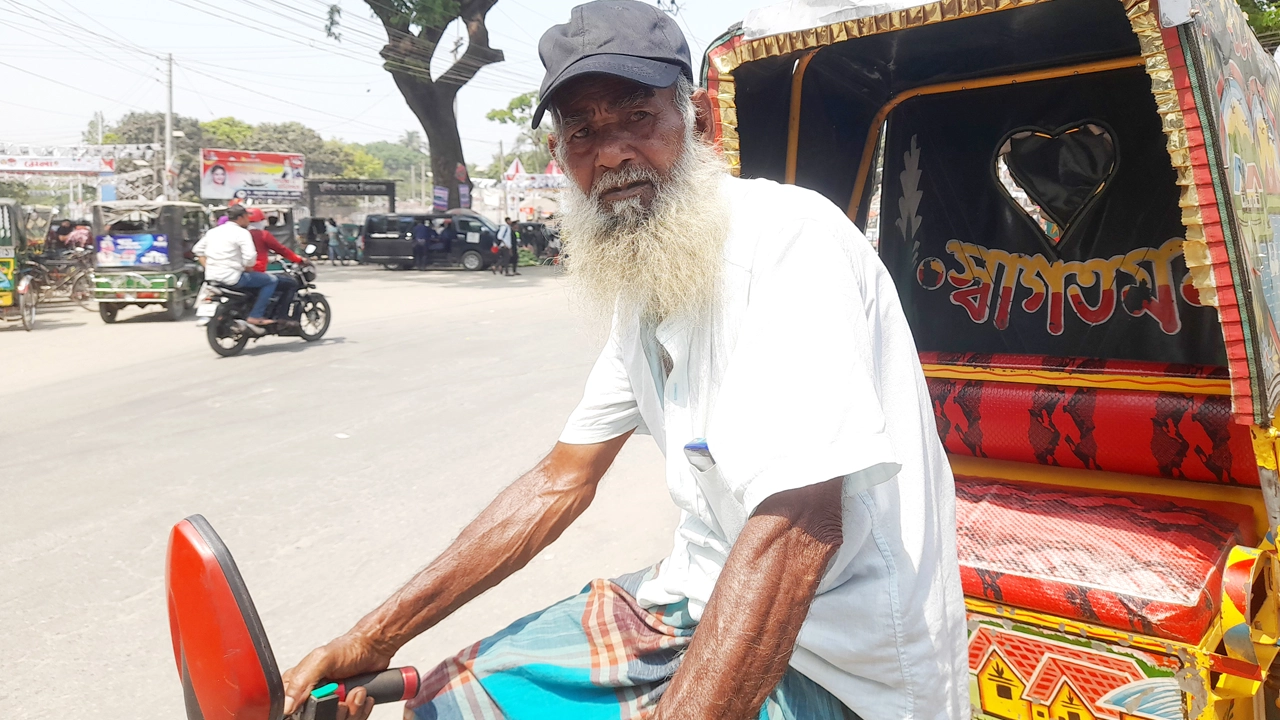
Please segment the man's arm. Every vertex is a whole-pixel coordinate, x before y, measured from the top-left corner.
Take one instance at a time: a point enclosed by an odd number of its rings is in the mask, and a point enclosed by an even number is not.
[[[655,720],[735,720],[757,716],[763,703],[786,672],[801,626],[827,567],[842,543],[842,479],[776,493],[761,503],[734,544],[680,668],[658,704]]]
[[[287,247],[281,243],[268,231],[264,231],[264,242],[269,250],[288,259],[291,262],[300,263],[304,260]]]
[[[537,466],[504,490],[441,555],[380,606],[357,623],[348,633],[309,653],[298,666],[284,673],[286,692],[285,714],[292,711],[321,678],[340,678],[387,668],[396,651],[411,639],[438,623],[451,613],[524,566],[556,538],[591,504],[598,484],[631,433],[591,445],[558,444]],[[347,711],[359,716],[365,695],[357,691],[348,696]]]

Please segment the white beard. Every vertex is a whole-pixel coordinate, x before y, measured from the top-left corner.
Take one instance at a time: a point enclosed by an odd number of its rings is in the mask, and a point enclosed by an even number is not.
[[[723,251],[730,225],[729,207],[719,191],[728,167],[714,148],[698,139],[688,128],[679,160],[667,177],[631,166],[602,176],[588,196],[572,181],[563,192],[564,207],[560,224],[566,271],[577,297],[594,320],[604,320],[616,313],[638,314],[643,321],[652,325],[677,316],[695,320],[705,317],[719,294]],[[609,204],[598,198],[601,190],[639,180],[651,180],[656,190],[652,204],[646,210],[637,197]]]

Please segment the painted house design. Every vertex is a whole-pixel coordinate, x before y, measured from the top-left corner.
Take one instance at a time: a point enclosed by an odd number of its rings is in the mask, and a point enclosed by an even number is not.
[[[1130,716],[1115,704],[1098,702],[1106,696],[1116,697],[1115,690],[1148,681],[1137,662],[1127,657],[1100,652],[989,626],[981,625],[971,634],[969,646],[969,668],[976,676],[981,709],[984,714],[1005,720],[1127,720]]]

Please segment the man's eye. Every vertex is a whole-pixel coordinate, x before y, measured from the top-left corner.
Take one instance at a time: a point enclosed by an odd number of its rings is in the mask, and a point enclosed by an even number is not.
[[[572,133],[571,137],[573,138],[582,139],[586,137],[590,134],[589,128],[583,127]]]
[[[641,110],[639,110],[632,113],[631,117],[631,121],[635,122],[643,120],[650,117],[651,113]]]

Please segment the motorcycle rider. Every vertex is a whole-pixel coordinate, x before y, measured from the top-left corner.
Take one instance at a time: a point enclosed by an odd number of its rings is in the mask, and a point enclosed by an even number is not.
[[[192,250],[204,266],[206,280],[219,283],[236,290],[257,289],[256,300],[246,321],[256,328],[272,324],[274,320],[265,319],[263,315],[278,282],[276,277],[266,273],[253,271],[259,254],[247,229],[250,222],[248,209],[239,204],[229,207],[226,214],[227,222],[208,230]]]
[[[295,263],[309,262],[279,242],[271,232],[266,229],[267,223],[263,211],[259,208],[254,207],[249,209],[249,230],[257,251],[257,260],[252,271],[266,273],[271,251]],[[289,307],[299,287],[293,276],[287,273],[273,274],[277,281],[277,290],[279,298],[276,304],[275,318],[286,326],[298,324],[287,317]]]

